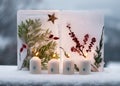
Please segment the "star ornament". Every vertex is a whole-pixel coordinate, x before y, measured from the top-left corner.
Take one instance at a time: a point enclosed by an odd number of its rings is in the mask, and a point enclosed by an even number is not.
[[[49,17],[48,21],[51,21],[54,25],[55,20],[59,18],[55,17],[55,13],[51,14],[53,15],[48,14],[48,18]]]

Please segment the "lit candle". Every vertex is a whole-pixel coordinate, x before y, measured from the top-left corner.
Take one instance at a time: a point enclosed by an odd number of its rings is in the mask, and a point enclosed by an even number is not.
[[[41,70],[41,61],[39,57],[34,56],[34,57],[31,58],[30,63],[30,73],[35,74],[40,74]]]
[[[63,62],[63,74],[74,74],[74,63],[72,59],[68,58],[66,58]]]
[[[48,63],[48,73],[51,74],[59,74],[59,61],[56,59],[51,59]]]
[[[79,73],[84,75],[92,73],[91,72],[91,64],[90,60],[86,59],[82,59],[81,61],[80,59],[79,69]]]

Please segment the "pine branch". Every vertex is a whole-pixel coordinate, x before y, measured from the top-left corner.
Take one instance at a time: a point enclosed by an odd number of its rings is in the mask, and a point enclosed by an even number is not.
[[[94,55],[94,60],[95,60],[94,64],[98,69],[100,66],[101,61],[102,62],[101,54],[102,54],[101,50],[103,46],[103,37],[104,27],[103,27],[101,36],[99,44],[99,48],[97,45],[95,52],[96,50],[97,55]]]
[[[31,60],[27,58],[28,56],[32,56],[31,57],[35,55],[38,51],[39,53],[39,59],[40,57],[42,61],[42,65],[45,69],[45,67],[49,60],[53,58],[53,57],[52,57],[54,53],[56,56],[54,58],[58,59],[59,57],[59,55],[55,52],[57,44],[55,40],[54,42],[54,40],[49,38],[49,35],[53,32],[48,29],[42,29],[41,26],[42,25],[39,19],[31,20],[33,19],[29,19],[24,22],[22,21],[20,25],[18,25],[18,34],[22,41],[26,43],[28,47],[28,50],[26,58],[25,58],[23,66],[26,67],[28,67],[29,63],[29,60]],[[36,48],[36,44],[38,44],[37,46]],[[31,49],[32,47],[32,51],[31,53]]]

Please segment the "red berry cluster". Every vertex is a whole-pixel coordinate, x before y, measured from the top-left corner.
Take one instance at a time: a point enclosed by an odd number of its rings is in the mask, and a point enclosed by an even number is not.
[[[83,45],[81,45],[82,50],[83,50],[88,41],[89,37],[89,34],[86,34],[84,37],[83,41]]]
[[[83,39],[84,45],[86,45],[89,38],[89,35],[87,33],[84,37],[84,41]]]
[[[22,52],[24,48],[26,48],[28,47],[24,44],[22,44],[22,47],[20,49],[20,54]]]
[[[96,38],[94,36],[91,40],[91,43],[89,45],[87,50],[85,51],[87,52],[91,52],[91,49],[96,41]]]
[[[51,33],[49,37],[51,39],[58,40],[60,38],[58,37],[54,37],[53,33],[52,35]]]
[[[77,52],[81,55],[85,57],[85,56],[81,48],[82,47],[84,46],[82,45],[81,45],[79,41],[74,32],[72,32],[70,24],[69,23],[66,27],[68,28],[70,32],[69,33],[69,34],[72,39],[76,44],[76,46],[72,46],[71,49],[72,52]]]
[[[70,24],[69,23],[66,27],[69,29],[70,33],[69,34],[72,39],[76,44],[76,46],[75,47],[71,47],[71,51],[74,52],[78,49],[80,49],[81,46],[79,41],[77,37],[76,37],[74,32],[72,32]]]
[[[76,52],[77,51],[75,47],[73,47],[75,46],[71,47],[71,51],[74,52]]]
[[[72,39],[76,44],[76,46],[72,46],[71,49],[72,52],[78,52],[80,56],[81,55],[83,56],[86,57],[83,51],[84,48],[87,43],[89,38],[89,34],[86,34],[84,37],[83,41],[83,45],[81,45],[77,37],[76,37],[74,32],[72,32],[70,24],[69,23],[66,27],[68,28],[70,32],[69,33],[69,34]],[[91,52],[91,49],[96,41],[96,38],[94,36],[91,40],[91,43],[89,45],[87,50],[85,51],[87,52]]]

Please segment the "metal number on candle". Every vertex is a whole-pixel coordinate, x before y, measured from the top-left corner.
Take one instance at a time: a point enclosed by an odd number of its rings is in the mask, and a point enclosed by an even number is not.
[[[83,71],[85,71],[85,68],[83,68]]]
[[[73,74],[74,72],[74,64],[72,60],[70,59],[65,59],[65,61],[63,63],[63,74]]]
[[[51,74],[59,74],[59,61],[56,59],[51,59],[48,63],[48,73]]]
[[[68,72],[69,71],[71,70],[70,66],[71,68],[71,63],[70,62],[66,63],[69,65],[67,65],[68,67],[66,68]]]
[[[36,66],[33,66],[33,70],[37,69],[36,68]]]
[[[51,72],[53,72],[53,70],[55,69],[51,68]]]
[[[68,72],[70,69],[68,66],[67,68]]]
[[[91,70],[91,64],[90,60],[84,59],[86,60],[81,60],[80,63],[79,70],[80,68],[79,73],[84,75],[85,74],[90,74]]]
[[[40,74],[41,70],[41,60],[39,59],[40,58],[35,56],[31,58],[30,63],[30,73],[35,74]]]

